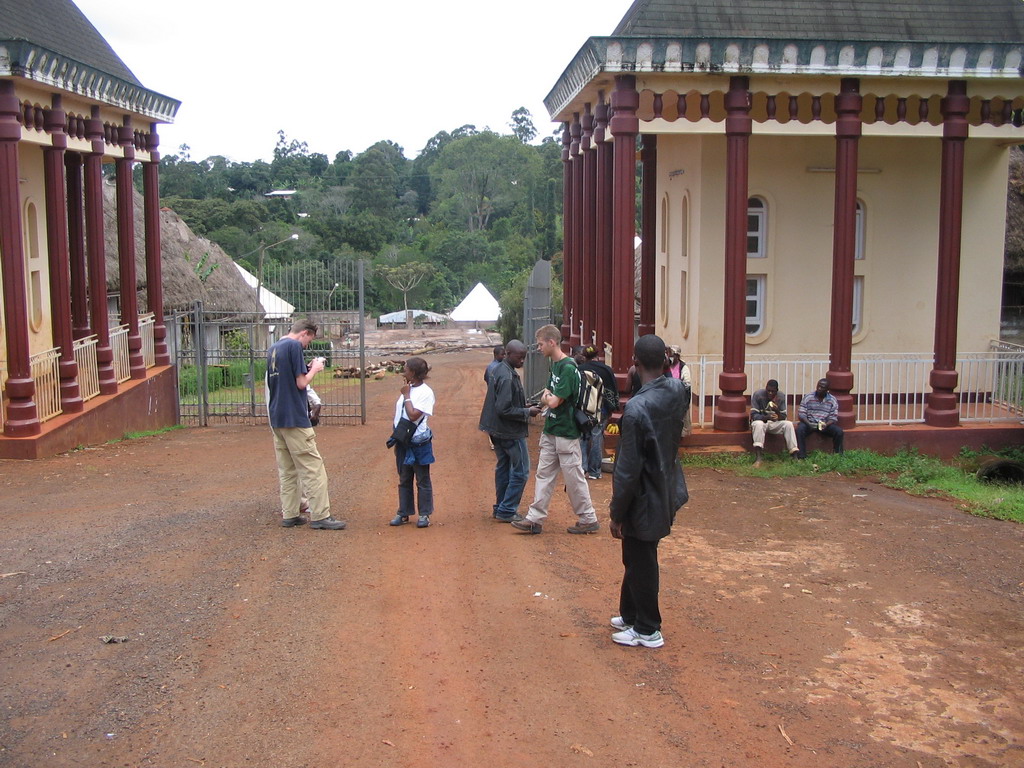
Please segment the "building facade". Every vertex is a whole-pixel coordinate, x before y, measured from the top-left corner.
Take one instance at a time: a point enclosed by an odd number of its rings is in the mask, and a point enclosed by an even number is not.
[[[155,398],[159,405],[139,409],[139,402],[153,403],[156,390],[166,396],[167,380],[173,381],[162,314],[157,125],[172,121],[180,103],[143,87],[79,10],[69,0],[4,0],[0,5],[0,264],[2,420],[1,456],[29,457],[79,444],[83,427],[121,429],[174,421],[173,398]],[[109,317],[104,219],[113,217],[117,230],[118,316]],[[144,186],[144,254],[136,254],[133,172],[141,163]],[[117,187],[115,211],[105,210],[102,192],[106,178]],[[64,440],[51,433],[47,448],[39,448],[42,433],[64,432]],[[140,308],[138,286],[146,285]],[[102,405],[105,413],[88,416]]]
[[[613,367],[622,375],[630,363],[634,333],[655,332],[714,369],[713,383],[707,376],[697,405],[714,400],[712,426],[723,431],[746,430],[747,396],[768,377],[780,378],[790,394],[811,391],[815,377],[827,374],[847,428],[865,419],[865,408],[881,402],[919,401],[921,422],[935,426],[958,426],[966,400],[997,397],[1000,361],[986,358],[998,338],[1009,146],[1022,141],[1024,8],[1018,0],[942,0],[925,4],[855,0],[841,2],[730,0],[636,0],[611,36],[588,39],[545,100],[552,118],[563,122],[565,201],[565,336],[610,342]],[[912,380],[868,382],[878,368],[865,363],[895,357],[929,365]],[[641,183],[641,278],[635,288],[632,278],[638,175]],[[985,382],[965,388],[963,360],[980,360],[969,375]]]

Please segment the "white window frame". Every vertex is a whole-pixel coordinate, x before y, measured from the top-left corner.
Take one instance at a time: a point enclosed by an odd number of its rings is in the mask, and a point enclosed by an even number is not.
[[[856,208],[855,231],[855,253],[854,258],[861,261],[865,259],[865,209],[863,203],[858,199]]]
[[[746,336],[757,336],[765,330],[765,303],[767,275],[763,274],[747,274],[745,287],[745,310],[753,300],[755,308],[753,316],[747,313],[745,323]],[[751,281],[754,281],[754,289],[751,293]],[[752,325],[756,328],[751,330]]]
[[[855,275],[853,283],[853,289],[852,336],[855,337],[859,335],[863,328],[864,283],[864,276],[860,275]]]
[[[767,258],[767,204],[761,197],[752,197],[748,199],[747,218],[747,258]],[[757,246],[753,252],[749,248],[749,242],[752,237],[757,239]],[[755,229],[750,229],[750,220],[753,216],[757,220]]]

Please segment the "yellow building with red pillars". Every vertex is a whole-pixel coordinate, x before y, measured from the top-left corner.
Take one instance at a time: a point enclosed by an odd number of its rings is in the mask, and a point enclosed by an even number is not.
[[[680,347],[694,374],[694,422],[710,434],[746,431],[749,394],[774,377],[795,402],[825,376],[840,403],[842,425],[864,432],[911,435],[902,443],[921,444],[922,427],[985,427],[991,443],[1018,442],[1024,350],[999,342],[1008,147],[1022,142],[1024,6],[1019,0],[937,0],[933,2],[774,0],[635,0],[610,36],[588,38],[545,98],[552,119],[564,123],[564,334],[572,342],[609,343],[613,367],[621,376],[630,365],[634,335],[654,332]],[[978,442],[980,432],[963,429],[939,440]]]
[[[32,458],[119,436],[126,432],[176,423],[176,394],[162,310],[158,177],[158,124],[172,122],[180,103],[144,87],[74,4],[66,0],[4,0],[0,5],[0,379],[2,385],[0,457]],[[118,282],[121,286],[114,317],[109,312],[104,216],[116,218]],[[144,211],[137,218],[131,178],[136,164],[142,164]],[[103,184],[116,184],[116,211],[104,210]],[[143,253],[136,248],[136,218],[141,220]]]

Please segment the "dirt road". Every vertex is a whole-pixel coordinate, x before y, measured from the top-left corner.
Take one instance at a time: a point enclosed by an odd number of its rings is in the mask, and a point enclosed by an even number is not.
[[[279,528],[274,461],[268,431],[253,427],[184,430],[30,463],[0,462],[0,767],[83,766],[441,767],[446,766],[842,766],[1024,766],[1024,617],[1024,528],[964,515],[948,502],[914,499],[870,483],[835,477],[764,481],[705,470],[688,472],[692,500],[661,549],[665,647],[657,650],[621,648],[609,641],[621,570],[617,544],[606,532],[584,538],[563,533],[572,515],[561,493],[544,535],[527,537],[490,520],[493,458],[476,426],[489,350],[434,356],[437,514],[430,529],[388,528],[396,497],[393,458],[383,445],[398,385],[394,378],[369,384],[371,422],[365,427],[328,427],[318,437],[331,477],[333,512],[351,525],[342,532]],[[610,479],[590,485],[605,524]],[[104,644],[105,634],[128,642]]]

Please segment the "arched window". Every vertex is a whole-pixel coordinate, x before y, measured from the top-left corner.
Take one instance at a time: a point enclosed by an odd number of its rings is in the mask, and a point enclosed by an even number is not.
[[[766,227],[767,221],[767,206],[761,198],[753,197],[748,200],[747,251],[747,258],[767,258],[767,251]]]

